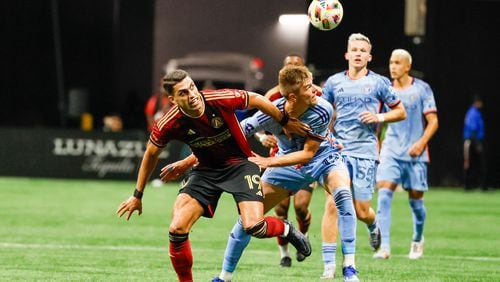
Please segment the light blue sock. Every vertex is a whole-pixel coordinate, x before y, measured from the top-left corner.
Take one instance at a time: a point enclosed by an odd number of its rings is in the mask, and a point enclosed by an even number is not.
[[[335,265],[336,261],[336,255],[337,243],[330,243],[322,242],[322,254],[324,265]]]
[[[413,237],[413,241],[419,242],[422,238],[423,232],[426,216],[426,210],[424,204],[423,199],[410,199],[409,201],[411,209],[412,209],[414,228]]]
[[[381,248],[390,250],[390,237],[391,215],[391,208],[393,195],[393,191],[388,188],[379,188],[378,193],[377,216],[381,234]]]
[[[229,236],[224,256],[224,259],[222,267],[223,270],[232,273],[235,269],[238,262],[241,257],[244,250],[250,241],[251,236],[244,231],[240,217],[237,222],[234,226]]]
[[[336,205],[338,212],[338,222],[339,232],[341,239],[341,244],[342,250],[344,255],[349,254],[355,254],[356,236],[356,228],[357,222],[356,215],[353,203],[352,196],[348,187],[340,187],[335,190],[333,195],[334,201]]]

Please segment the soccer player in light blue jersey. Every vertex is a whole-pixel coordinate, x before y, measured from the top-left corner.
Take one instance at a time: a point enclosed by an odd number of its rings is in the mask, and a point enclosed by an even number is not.
[[[328,78],[323,87],[323,97],[334,105],[336,112],[336,118],[334,124],[334,136],[344,147],[342,155],[350,173],[352,191],[357,218],[367,224],[370,245],[374,251],[380,247],[380,230],[377,223],[375,211],[371,207],[371,201],[374,190],[376,172],[378,161],[378,142],[376,133],[379,122],[394,122],[402,120],[406,117],[405,109],[397,95],[390,85],[390,81],[386,78],[371,71],[367,67],[372,58],[371,52],[372,46],[368,37],[359,33],[354,33],[349,36],[345,58],[348,62],[348,70],[335,74]],[[324,261],[328,255],[334,261],[335,252],[327,252],[328,246],[322,245]],[[380,109],[384,104],[390,109],[384,113],[380,113]]]
[[[380,249],[374,254],[374,258],[383,259],[388,259],[391,253],[390,242],[391,206],[393,194],[399,183],[408,192],[410,205],[413,217],[413,236],[409,255],[409,259],[420,259],[423,255],[424,239],[423,234],[426,212],[423,200],[424,192],[428,191],[427,176],[427,164],[430,160],[427,147],[429,141],[438,129],[437,109],[433,93],[429,85],[425,82],[409,75],[413,57],[404,49],[395,49],[391,55],[389,63],[390,74],[393,81],[393,86],[405,106],[407,113],[407,118],[403,121],[389,124],[386,132],[381,151],[381,161],[377,173],[378,201],[377,216],[382,236]]]
[[[317,181],[331,194],[335,201],[338,212],[338,228],[341,235],[342,248],[344,255],[343,269],[345,281],[358,281],[355,265],[356,219],[354,207],[349,185],[350,181],[348,172],[337,147],[332,142],[332,137],[328,127],[333,114],[333,107],[328,101],[316,96],[313,91],[312,76],[305,66],[285,66],[279,73],[280,92],[285,96],[274,102],[278,107],[289,114],[291,118],[297,118],[301,121],[310,125],[311,130],[306,137],[294,135],[290,137],[284,133],[281,125],[268,118],[260,112],[240,123],[246,135],[250,136],[259,131],[264,130],[273,133],[278,140],[278,153],[273,157],[266,158],[257,156],[248,159],[266,169],[261,179],[261,183],[265,198],[265,213],[271,209],[282,200],[303,187]],[[214,281],[230,281],[237,264],[251,237],[243,228],[240,219],[233,228],[229,237],[221,273]]]

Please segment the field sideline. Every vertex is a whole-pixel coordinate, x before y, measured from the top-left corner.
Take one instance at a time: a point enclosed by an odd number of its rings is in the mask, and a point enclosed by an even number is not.
[[[178,190],[178,184],[171,184],[156,188],[149,186],[143,200],[143,214],[138,218],[136,213],[129,222],[116,216],[116,207],[133,192],[134,181],[65,180],[0,177],[0,195],[3,200],[0,212],[0,281],[177,281],[168,256],[168,227],[172,205]],[[392,248],[392,258],[386,261],[373,260],[364,225],[358,221],[357,264],[361,281],[500,281],[500,224],[499,192],[465,192],[461,189],[442,188],[432,187],[426,198],[428,217],[425,234],[426,242],[424,259],[417,261],[407,260],[412,230],[411,216],[406,193],[396,193],[393,201]],[[240,262],[233,281],[323,281],[318,278],[322,272],[320,224],[324,201],[324,192],[318,189],[314,194],[312,205],[313,219],[309,237],[313,246],[313,254],[303,262],[293,261],[290,269],[279,268],[279,253],[275,239],[253,239]],[[194,258],[194,281],[208,281],[219,273],[227,236],[236,218],[236,210],[232,198],[226,195],[221,200],[214,219],[201,219],[194,227],[190,235]],[[337,281],[342,281],[340,253],[337,257]]]

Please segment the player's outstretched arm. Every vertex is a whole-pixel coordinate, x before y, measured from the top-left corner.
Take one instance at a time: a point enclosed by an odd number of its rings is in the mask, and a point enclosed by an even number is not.
[[[248,108],[256,108],[266,114],[270,116],[281,124],[289,133],[293,133],[297,134],[301,136],[305,136],[310,129],[309,125],[302,122],[295,118],[289,117],[286,112],[282,112],[271,102],[267,99],[261,95],[253,92],[249,92],[249,103]]]
[[[263,157],[259,156],[249,157],[248,160],[256,164],[261,168],[276,167],[289,166],[293,165],[304,164],[310,161],[314,156],[319,148],[320,142],[319,141],[308,138],[305,143],[303,150],[290,153],[283,155],[271,157]]]
[[[137,210],[139,215],[143,214],[142,213],[142,203],[141,199],[147,182],[151,174],[157,165],[158,159],[162,149],[151,142],[148,142],[139,170],[137,178],[136,187],[132,196],[131,196],[125,201],[120,204],[117,210],[118,217],[122,217],[126,212],[127,214],[126,220],[129,220],[133,212]]]

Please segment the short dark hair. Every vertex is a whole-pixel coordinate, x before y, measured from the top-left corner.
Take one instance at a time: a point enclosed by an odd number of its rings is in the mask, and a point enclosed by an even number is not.
[[[162,85],[164,89],[169,96],[172,96],[173,87],[178,83],[190,75],[185,71],[181,69],[177,69],[172,71],[171,71],[164,76],[163,78]]]
[[[474,94],[472,98],[473,102],[482,102],[483,100],[481,96],[482,95],[476,94]]]

